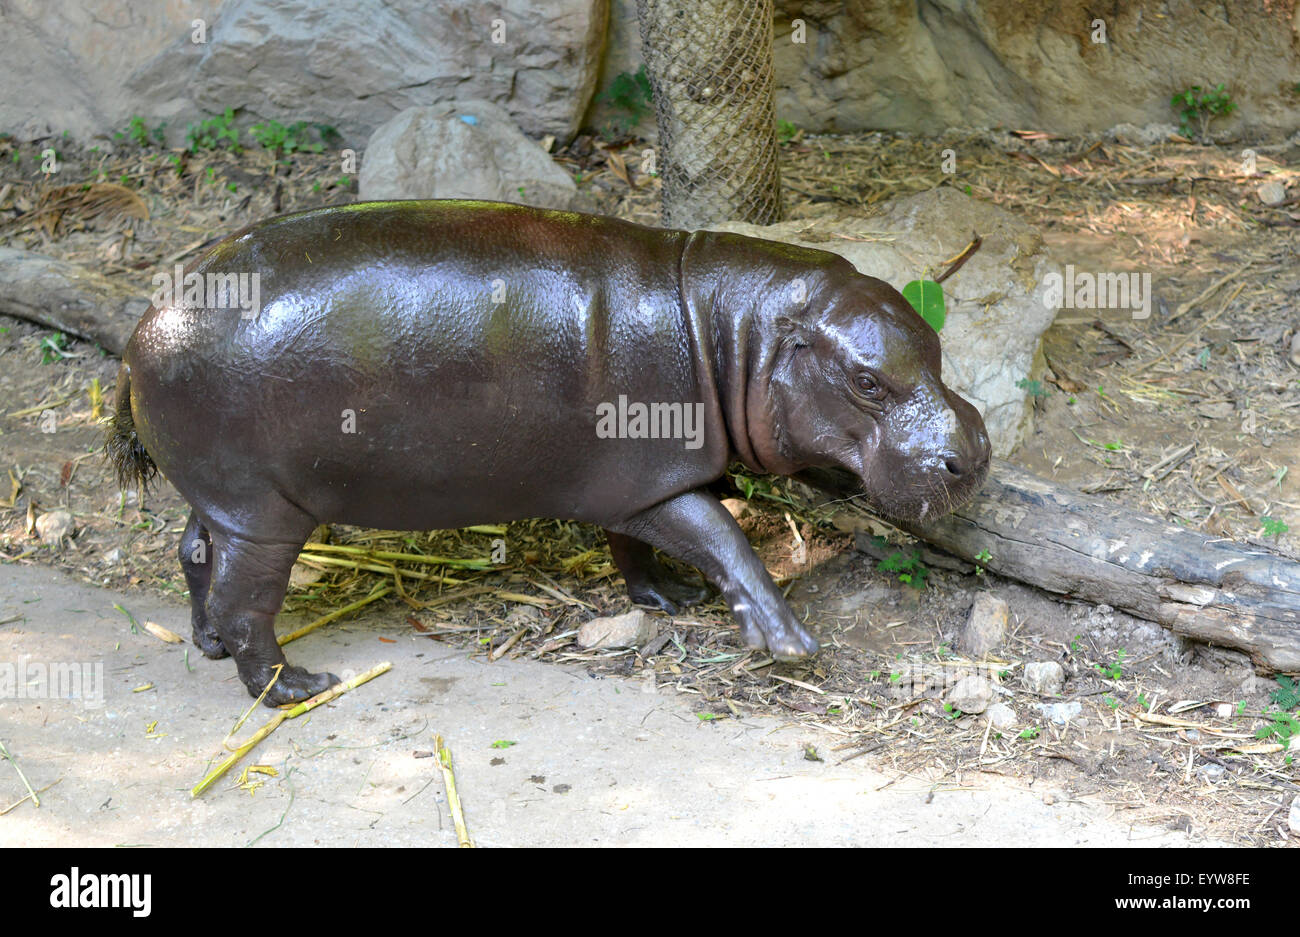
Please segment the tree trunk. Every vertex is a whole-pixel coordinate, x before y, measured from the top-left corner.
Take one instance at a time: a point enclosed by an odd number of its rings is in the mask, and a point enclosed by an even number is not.
[[[768,225],[781,220],[782,211],[775,128],[772,55],[773,33],[773,1],[765,0],[637,0],[642,46],[656,107],[664,226],[694,229],[730,219]]]

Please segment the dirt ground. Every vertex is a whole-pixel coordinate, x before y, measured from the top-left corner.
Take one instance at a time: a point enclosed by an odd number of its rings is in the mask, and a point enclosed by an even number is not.
[[[442,568],[442,581],[401,576],[410,603],[388,594],[348,627],[408,628],[486,658],[526,657],[581,666],[594,675],[647,676],[687,697],[702,720],[774,714],[842,740],[815,755],[835,763],[861,758],[878,771],[936,787],[973,774],[1104,802],[1126,819],[1238,844],[1297,845],[1285,822],[1300,779],[1288,749],[1256,733],[1278,724],[1280,683],[1256,676],[1244,654],[1178,641],[1159,627],[1107,608],[1069,603],[994,575],[931,568],[919,590],[852,546],[852,539],[789,501],[781,479],[758,481],[740,518],[766,563],[827,649],[810,663],[779,664],[739,647],[734,625],[717,599],[672,619],[659,615],[660,636],[638,651],[583,651],[572,640],[582,621],[629,607],[598,530],[567,522],[522,522],[506,529],[407,535],[334,528],[327,537],[335,545],[465,558],[484,558],[498,536],[509,545],[504,569]],[[1146,147],[1110,139],[1071,140],[995,132],[965,136],[957,145],[963,170],[955,180],[925,169],[935,143],[897,136],[799,138],[783,147],[783,173],[796,200],[791,213],[853,208],[939,184],[957,184],[1038,224],[1060,262],[1086,269],[1150,271],[1158,301],[1147,321],[1066,310],[1045,337],[1046,370],[1037,385],[1033,429],[1013,461],[1046,477],[1213,534],[1294,551],[1300,526],[1293,459],[1300,442],[1300,371],[1290,353],[1300,314],[1300,211],[1295,203],[1266,207],[1253,194],[1260,179],[1243,175],[1238,150],[1176,143]],[[93,346],[14,319],[0,318],[0,562],[57,566],[88,582],[149,596],[185,594],[174,549],[188,509],[165,481],[140,504],[136,492],[120,493],[100,459],[93,384],[111,401],[117,361]],[[92,154],[68,143],[66,179],[123,178],[149,210],[149,221],[26,217],[40,206],[44,182],[28,171],[36,145],[9,146],[24,156],[0,178],[0,245],[26,247],[142,279],[164,259],[270,213],[353,199],[324,157],[302,156],[278,172],[265,153],[211,154],[179,175],[130,146]],[[944,709],[941,678],[928,687],[899,679],[902,673],[960,673],[966,664],[952,649],[977,591],[999,595],[1010,605],[1010,637],[992,659],[1015,724],[995,731],[984,718]],[[636,171],[636,143],[612,149],[583,137],[556,159],[578,177],[587,207],[653,222],[656,181]],[[310,618],[358,600],[393,575],[326,562],[300,567],[285,612]],[[1020,686],[1024,664],[1056,660],[1068,675],[1061,697],[1042,700]],[[44,546],[31,532],[36,517],[59,508],[73,513],[77,532],[60,550]],[[1257,147],[1259,171],[1298,185],[1300,147]],[[1046,702],[1080,706],[1060,725],[1039,710]],[[738,499],[748,480],[737,479],[722,493]]]

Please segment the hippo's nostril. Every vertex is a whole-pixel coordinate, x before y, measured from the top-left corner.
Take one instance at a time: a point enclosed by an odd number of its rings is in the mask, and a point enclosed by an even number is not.
[[[949,453],[944,455],[944,466],[949,473],[956,477],[960,477],[966,473],[966,464],[960,455],[953,453]]]

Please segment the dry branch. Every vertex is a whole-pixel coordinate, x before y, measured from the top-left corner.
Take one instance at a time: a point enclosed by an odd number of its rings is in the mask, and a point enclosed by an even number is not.
[[[1300,563],[1263,547],[1218,538],[1060,486],[999,459],[977,498],[950,516],[925,524],[895,524],[901,529],[941,549],[994,572],[1065,596],[1113,606],[1193,639],[1247,652],[1261,672],[1300,672]],[[863,531],[869,511],[853,500],[834,503],[837,526]],[[847,489],[842,478],[818,471],[800,477],[809,484],[843,497]],[[992,558],[975,560],[983,550]],[[815,501],[828,502],[809,491]]]
[[[97,343],[110,353],[120,356],[138,320],[149,307],[147,280],[142,283],[110,278],[80,265],[45,255],[12,248],[0,248],[0,313],[31,321]]]

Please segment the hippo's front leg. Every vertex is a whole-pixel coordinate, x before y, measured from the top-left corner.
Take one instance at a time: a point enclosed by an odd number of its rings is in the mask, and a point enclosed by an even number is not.
[[[661,502],[609,529],[647,543],[699,569],[721,591],[740,627],[742,638],[747,646],[765,648],[776,658],[801,657],[818,651],[818,642],[800,625],[733,517],[712,496],[697,490]]]

